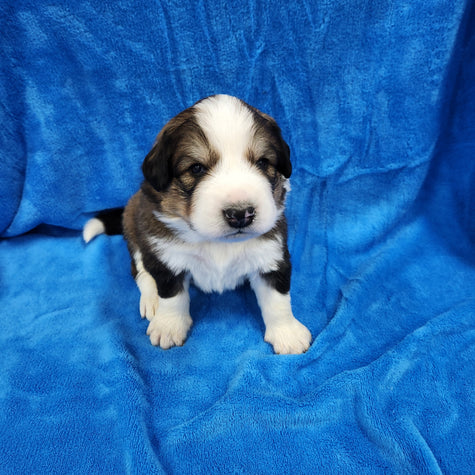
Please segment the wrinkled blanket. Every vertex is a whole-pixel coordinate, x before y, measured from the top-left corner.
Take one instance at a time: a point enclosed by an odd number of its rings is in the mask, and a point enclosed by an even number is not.
[[[372,473],[474,473],[475,457],[475,14],[470,1],[251,1],[202,0],[195,2],[5,0],[0,5],[0,357],[0,472],[9,474],[46,473],[245,473],[249,474]],[[224,294],[205,294],[191,287],[193,327],[185,346],[164,351],[150,345],[138,309],[139,293],[130,274],[129,259],[123,238],[101,236],[85,247],[79,229],[96,211],[125,204],[141,183],[141,162],[165,121],[200,98],[215,93],[233,94],[277,118],[291,150],[294,169],[287,210],[293,270],[291,291],[294,313],[312,332],[314,340],[307,354],[277,357],[263,340],[263,325],[255,298],[248,285]]]

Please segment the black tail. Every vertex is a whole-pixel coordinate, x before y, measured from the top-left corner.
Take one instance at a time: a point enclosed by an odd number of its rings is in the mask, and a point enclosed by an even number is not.
[[[115,208],[113,209],[105,210],[98,213],[96,217],[88,220],[83,229],[83,238],[86,243],[90,242],[95,237],[100,234],[114,235],[123,234],[122,219],[124,208]]]

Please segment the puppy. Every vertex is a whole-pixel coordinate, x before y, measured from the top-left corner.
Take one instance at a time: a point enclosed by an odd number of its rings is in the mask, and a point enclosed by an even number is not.
[[[111,234],[123,231],[132,259],[132,271],[140,292],[140,314],[150,321],[147,332],[153,345],[166,349],[183,344],[193,323],[189,313],[189,281],[205,292],[231,290],[248,280],[257,297],[265,325],[265,339],[278,354],[301,354],[309,348],[311,337],[310,331],[293,316],[289,292],[291,275],[290,257],[287,246],[287,229],[284,213],[285,199],[291,172],[290,151],[275,120],[233,96],[217,95],[201,100],[169,121],[160,132],[153,147],[144,160],[142,170],[145,179],[140,189],[130,200],[125,209],[102,212],[86,224],[83,234],[86,243],[102,232]]]

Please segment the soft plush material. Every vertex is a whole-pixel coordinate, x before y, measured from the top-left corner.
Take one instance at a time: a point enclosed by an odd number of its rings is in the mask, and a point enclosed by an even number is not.
[[[473,473],[475,462],[475,16],[471,1],[248,1],[206,0],[195,2],[4,0],[0,5],[0,233],[0,473],[181,473],[309,474],[314,473]],[[164,351],[150,345],[138,307],[139,293],[130,274],[127,247],[120,236],[101,236],[85,246],[79,229],[97,210],[123,205],[141,183],[140,165],[160,128],[179,111],[213,92],[235,95],[277,118],[291,149],[294,167],[287,211],[293,268],[292,298],[295,315],[311,330],[315,340],[307,354],[277,357],[263,340],[263,325],[254,295],[248,286],[220,295],[191,290],[194,325],[185,346]]]

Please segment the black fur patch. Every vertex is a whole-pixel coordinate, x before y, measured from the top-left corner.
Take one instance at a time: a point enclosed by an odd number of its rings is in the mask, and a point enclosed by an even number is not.
[[[100,220],[104,224],[105,230],[106,235],[114,235],[123,234],[122,216],[123,218],[124,207],[120,208],[116,208],[102,211],[97,214],[96,218]]]
[[[143,264],[145,269],[149,272],[156,282],[159,297],[164,298],[170,298],[175,296],[179,293],[184,290],[184,281],[185,273],[183,272],[178,275],[176,275],[163,263],[159,260],[151,253],[145,253],[143,256]]]
[[[282,261],[279,262],[279,267],[277,270],[260,275],[270,286],[282,294],[286,294],[290,291],[291,275],[291,265],[289,252],[286,245],[284,248],[284,253]]]
[[[269,285],[280,293],[285,294],[290,291],[291,275],[291,264],[290,255],[287,244],[287,223],[285,218],[283,215],[276,224],[276,225],[270,232],[263,236],[263,238],[270,239],[275,239],[278,235],[282,240],[282,259],[278,264],[278,269],[270,272],[261,274],[261,276]]]
[[[157,191],[166,189],[170,182],[170,162],[169,157],[173,150],[172,140],[167,133],[163,133],[160,139],[152,148],[145,158],[142,165],[142,171],[145,178]]]

